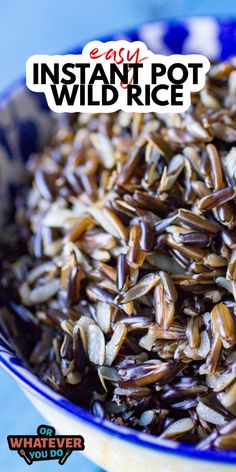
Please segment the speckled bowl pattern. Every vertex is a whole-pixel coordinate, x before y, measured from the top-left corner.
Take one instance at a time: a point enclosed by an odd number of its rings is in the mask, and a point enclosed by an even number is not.
[[[25,368],[8,342],[6,334],[0,330],[0,364],[16,381],[30,400],[51,425],[55,427],[58,433],[83,435],[85,439],[85,455],[101,467],[110,472],[197,472],[201,467],[201,472],[217,472],[236,468],[236,452],[198,451],[193,447],[170,441],[162,440],[95,417],[90,413],[72,403],[41,382]],[[1,204],[0,221],[2,225],[9,213],[9,204],[24,176],[24,164],[30,154],[48,142],[55,126],[56,116],[51,113],[47,106],[44,95],[31,93],[26,89],[24,79],[9,88],[0,98],[0,198]],[[103,39],[107,40],[126,39],[131,41],[143,40],[154,53],[168,54],[202,53],[210,59],[223,60],[236,54],[236,19],[217,19],[209,17],[199,17],[169,22],[164,21],[140,26],[134,31],[117,34]],[[70,52],[77,53],[79,49]]]

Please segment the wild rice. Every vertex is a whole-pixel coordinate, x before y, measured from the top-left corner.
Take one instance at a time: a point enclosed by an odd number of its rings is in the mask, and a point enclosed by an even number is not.
[[[236,324],[236,226],[235,209],[236,163],[235,62],[214,65],[209,73],[205,89],[192,97],[192,105],[188,111],[179,115],[133,114],[119,113],[103,115],[75,115],[64,118],[50,144],[39,153],[31,157],[27,165],[29,182],[19,193],[15,202],[14,226],[4,231],[1,255],[2,269],[0,283],[1,305],[0,320],[14,345],[34,372],[55,389],[100,417],[158,436],[197,445],[201,449],[236,449]]]

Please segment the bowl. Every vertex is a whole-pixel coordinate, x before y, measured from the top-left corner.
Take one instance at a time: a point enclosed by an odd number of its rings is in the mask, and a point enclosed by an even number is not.
[[[61,434],[81,434],[85,439],[85,455],[105,470],[112,472],[155,472],[197,472],[200,466],[202,472],[214,472],[231,469],[236,466],[236,451],[199,451],[195,447],[157,438],[114,424],[107,420],[102,420],[69,401],[44,384],[25,367],[8,341],[6,332],[0,328],[0,364],[16,381],[29,399],[52,426]],[[27,90],[23,79],[12,86],[0,96],[0,196],[1,202],[0,223],[3,224],[9,211],[10,200],[14,195],[24,176],[24,164],[30,154],[48,142],[57,118],[48,108],[43,94],[35,94]],[[202,53],[212,60],[224,60],[236,53],[236,19],[218,19],[210,17],[192,17],[176,21],[164,21],[142,25],[134,31],[116,34],[104,40],[112,40],[124,38],[131,41],[142,40],[156,53],[166,54],[177,53]],[[81,52],[81,47],[69,53]]]

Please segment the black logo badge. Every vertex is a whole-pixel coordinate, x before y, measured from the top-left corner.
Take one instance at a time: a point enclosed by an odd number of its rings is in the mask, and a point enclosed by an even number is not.
[[[24,459],[27,464],[30,465],[35,461],[52,460],[58,460],[59,464],[61,465],[65,464],[66,460],[73,451],[79,451],[84,450],[84,438],[80,435],[57,435],[54,427],[46,425],[40,425],[37,429],[37,435],[9,435],[7,438],[10,450],[16,450],[20,456]]]

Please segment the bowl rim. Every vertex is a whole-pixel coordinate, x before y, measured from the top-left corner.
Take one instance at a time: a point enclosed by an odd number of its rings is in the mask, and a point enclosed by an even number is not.
[[[164,16],[159,18],[155,20],[149,20],[144,23],[140,22],[135,26],[127,29],[115,31],[115,33],[109,33],[99,36],[97,39],[103,42],[117,39],[117,35],[121,34],[125,34],[129,35],[137,32],[137,30],[145,26],[149,26],[155,24],[157,25],[163,23],[171,24],[172,25],[180,23],[187,23],[193,19],[199,21],[203,19],[208,20],[214,20],[217,24],[226,23],[232,23],[236,24],[236,13],[232,14],[226,13],[221,15],[219,14],[216,15],[212,14],[202,14],[201,13],[194,15],[181,15],[177,17],[172,16],[168,17]],[[22,86],[26,87],[25,78],[25,74],[21,74],[8,85],[4,87],[4,89],[0,91],[0,108],[2,103],[9,99],[18,86]],[[94,37],[89,35],[88,37],[83,40],[77,45],[72,46],[71,48],[64,51],[58,51],[54,53],[54,55],[69,54],[79,54],[82,50],[85,45],[90,41],[94,40]]]
[[[153,435],[140,432],[132,429],[128,427],[116,424],[107,419],[102,419],[93,415],[92,413],[67,399],[67,398],[56,392],[48,385],[44,383],[24,365],[22,361],[17,357],[15,353],[3,339],[4,335],[0,337],[0,366],[24,388],[32,394],[36,395],[41,401],[44,400],[51,404],[88,424],[89,426],[98,428],[100,431],[118,438],[132,444],[150,449],[157,452],[169,454],[179,457],[214,463],[222,463],[232,465],[236,465],[236,452],[229,451],[199,450],[196,447],[170,440],[159,438]]]
[[[54,391],[51,387],[45,384],[34,374],[28,369],[9,346],[8,342],[3,339],[7,337],[0,329],[0,366],[24,388],[30,392],[63,410],[73,416],[82,420],[92,427],[96,427],[102,432],[112,435],[131,444],[147,448],[157,452],[174,455],[180,458],[189,459],[214,463],[222,463],[230,465],[236,465],[236,451],[231,451],[199,450],[194,446],[160,438],[155,436],[137,431],[125,426],[118,425],[106,419],[101,419],[93,415],[93,414]],[[189,20],[213,19],[218,24],[227,22],[236,24],[236,15],[224,14],[226,15],[210,15],[200,14],[195,16],[188,15],[178,16],[180,17],[159,18],[158,20],[141,23],[134,27],[117,33],[118,34],[133,34],[141,27],[160,23],[173,24],[181,22],[187,24]],[[12,94],[21,86],[25,87],[25,76],[22,76],[15,80],[0,93],[0,106],[6,105]],[[68,51],[61,52],[60,54],[78,54],[82,49],[86,40]],[[109,41],[116,38],[116,33],[105,35],[99,38],[102,41]]]

